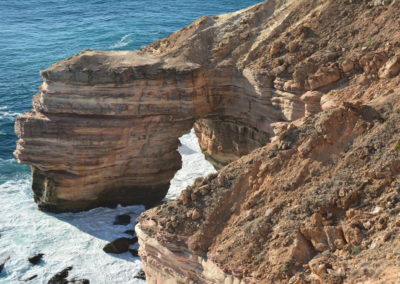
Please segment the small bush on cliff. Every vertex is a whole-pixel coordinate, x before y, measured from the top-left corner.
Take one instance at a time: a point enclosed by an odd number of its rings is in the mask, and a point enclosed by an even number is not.
[[[395,145],[395,150],[400,151],[400,142],[399,140],[396,146]]]

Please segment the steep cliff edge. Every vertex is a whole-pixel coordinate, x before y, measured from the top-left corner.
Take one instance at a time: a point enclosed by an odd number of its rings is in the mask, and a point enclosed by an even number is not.
[[[223,62],[233,62],[251,82],[262,82],[272,89],[271,104],[282,112],[284,119],[271,124],[275,136],[267,146],[258,149],[223,168],[216,174],[200,179],[183,191],[177,200],[167,202],[142,214],[136,229],[141,246],[140,252],[149,283],[399,283],[400,261],[398,253],[400,230],[400,102],[400,39],[399,21],[400,3],[396,1],[344,1],[287,1],[276,4],[268,17],[252,19],[247,16],[274,1],[267,2],[235,14],[222,16],[229,24],[232,31],[241,29],[241,25],[235,26],[234,21],[257,24],[245,30],[251,36],[240,39],[241,31],[222,44]],[[217,122],[201,120],[195,125],[203,150],[216,155],[224,155],[212,141],[223,141],[227,137],[230,127]],[[153,45],[162,51],[182,42],[185,30]],[[241,47],[247,49],[242,58]]]
[[[223,59],[216,49],[221,42],[233,36],[225,31],[232,20],[238,25],[235,14],[219,17],[203,18],[169,38],[168,49],[163,45],[163,41],[157,42],[139,51],[97,51],[87,50],[55,64],[41,73],[44,81],[33,101],[33,110],[19,117],[16,122],[16,132],[19,138],[15,155],[18,161],[32,165],[34,198],[42,209],[57,211],[82,210],[102,205],[131,204],[151,204],[160,200],[165,196],[170,180],[181,165],[180,157],[176,151],[179,137],[191,129],[196,120],[227,122],[239,141],[230,140],[228,145],[219,145],[227,140],[219,139],[229,133],[223,128],[203,129],[204,141],[208,141],[210,151],[209,155],[217,165],[223,165],[267,143],[273,134],[271,123],[285,119],[280,108],[271,104],[272,88],[263,81],[254,81],[254,74],[249,70],[240,70],[234,60],[230,62]],[[249,18],[268,17],[278,4],[273,1],[265,5],[260,5],[256,13],[246,12]],[[241,133],[251,133],[252,137],[243,140]],[[265,74],[268,83],[271,76]]]
[[[130,204],[151,204],[162,199],[174,174],[181,166],[180,158],[176,151],[179,136],[186,132],[194,125],[203,151],[216,167],[221,167],[266,144],[285,123],[337,106],[338,102],[355,98],[368,102],[372,97],[358,87],[376,79],[395,76],[398,71],[397,42],[393,40],[398,34],[397,19],[393,19],[393,25],[387,23],[398,7],[397,1],[388,6],[372,6],[346,1],[333,2],[327,1],[292,1],[277,0],[265,2],[235,13],[211,17],[203,17],[180,31],[137,51],[94,51],[88,50],[55,64],[41,73],[44,81],[33,101],[33,109],[16,120],[16,133],[20,137],[15,154],[19,161],[32,165],[34,198],[43,209],[58,211],[86,209],[101,205]],[[340,11],[340,21],[332,25],[332,18]],[[347,92],[336,92],[338,88],[348,88]]]
[[[377,282],[396,283],[399,272],[399,201],[400,143],[399,129],[400,59],[400,1],[318,0],[270,0],[235,13],[211,17],[203,17],[184,29],[137,51],[86,51],[56,64],[42,72],[44,82],[33,102],[34,110],[18,118],[15,129],[20,138],[15,154],[19,161],[32,165],[34,197],[42,208],[50,210],[80,210],[102,205],[152,203],[162,199],[166,192],[169,182],[181,163],[177,153],[178,137],[194,126],[202,149],[215,165],[222,168],[219,173],[200,180],[182,192],[181,197],[143,213],[136,229],[141,245],[140,252],[149,283],[342,283]]]
[[[299,127],[292,123],[274,142],[230,164],[215,174],[198,180],[184,191],[179,198],[143,213],[136,228],[141,246],[141,254],[149,283],[376,283],[396,283],[400,270],[400,260],[398,256],[400,229],[400,175],[400,106],[398,98],[400,94],[399,80],[394,94],[377,105],[375,110],[370,107],[347,103],[336,109],[323,112],[314,117],[305,119]]]

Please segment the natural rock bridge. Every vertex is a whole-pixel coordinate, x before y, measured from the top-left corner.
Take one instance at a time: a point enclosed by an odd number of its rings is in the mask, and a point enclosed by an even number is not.
[[[150,204],[161,200],[167,192],[170,180],[181,166],[181,160],[177,150],[180,136],[187,132],[194,126],[203,151],[218,168],[267,143],[274,134],[273,122],[290,121],[320,110],[320,94],[312,92],[301,99],[301,94],[338,80],[336,67],[301,66],[296,69],[293,76],[277,77],[289,67],[278,60],[263,69],[257,61],[265,59],[257,55],[259,49],[269,49],[268,58],[279,52],[280,46],[269,39],[269,30],[259,26],[259,21],[274,15],[276,1],[269,1],[241,13],[241,17],[231,14],[214,17],[204,17],[177,33],[143,48],[139,51],[98,51],[86,50],[72,57],[57,63],[41,73],[44,81],[33,101],[33,110],[19,117],[16,122],[16,133],[20,137],[15,154],[19,162],[32,165],[34,197],[42,209],[59,211],[88,209],[93,207],[121,204]],[[272,26],[278,25],[286,18],[278,16],[271,20]]]
[[[101,205],[151,203],[161,200],[167,192],[170,180],[181,166],[181,159],[177,149],[180,136],[188,132],[197,120],[195,128],[205,152],[218,164],[225,164],[267,143],[272,132],[270,124],[283,118],[281,112],[271,105],[271,88],[257,92],[249,80],[254,80],[251,75],[245,76],[230,66],[208,70],[194,63],[184,62],[172,63],[165,59],[134,51],[86,51],[56,64],[42,72],[44,82],[33,101],[34,109],[18,118],[15,129],[20,138],[15,154],[19,161],[32,165],[34,198],[42,208],[50,210],[79,210]]]

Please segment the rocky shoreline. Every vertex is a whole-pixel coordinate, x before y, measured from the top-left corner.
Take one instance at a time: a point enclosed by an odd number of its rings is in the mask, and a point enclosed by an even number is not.
[[[171,179],[181,165],[177,150],[179,137],[194,126],[202,150],[220,171],[200,179],[185,189],[177,200],[169,201],[142,213],[136,228],[145,273],[150,283],[396,283],[400,270],[399,242],[400,226],[400,58],[399,1],[270,0],[231,14],[201,18],[189,26],[138,51],[85,51],[53,65],[42,73],[44,83],[33,101],[33,110],[19,117],[16,123],[16,133],[20,137],[15,154],[19,161],[32,165],[35,200],[42,209],[56,211],[79,211],[102,205],[129,204],[153,204],[164,198]]]

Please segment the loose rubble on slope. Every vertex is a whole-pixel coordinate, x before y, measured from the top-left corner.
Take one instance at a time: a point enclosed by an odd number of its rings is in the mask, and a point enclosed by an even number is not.
[[[194,126],[201,148],[220,172],[198,180],[183,191],[177,200],[169,201],[143,213],[136,228],[147,282],[155,283],[398,283],[400,272],[399,236],[400,224],[400,58],[400,2],[396,0],[381,1],[353,0],[270,0],[234,13],[201,18],[183,29],[138,51],[103,52],[89,50],[58,63],[42,72],[44,82],[39,93],[34,99],[34,110],[17,119],[16,131],[20,138],[15,154],[19,161],[32,165],[35,198],[42,208],[55,211],[80,210],[102,205],[157,202],[164,197],[170,180],[181,164],[177,151],[178,137]]]

